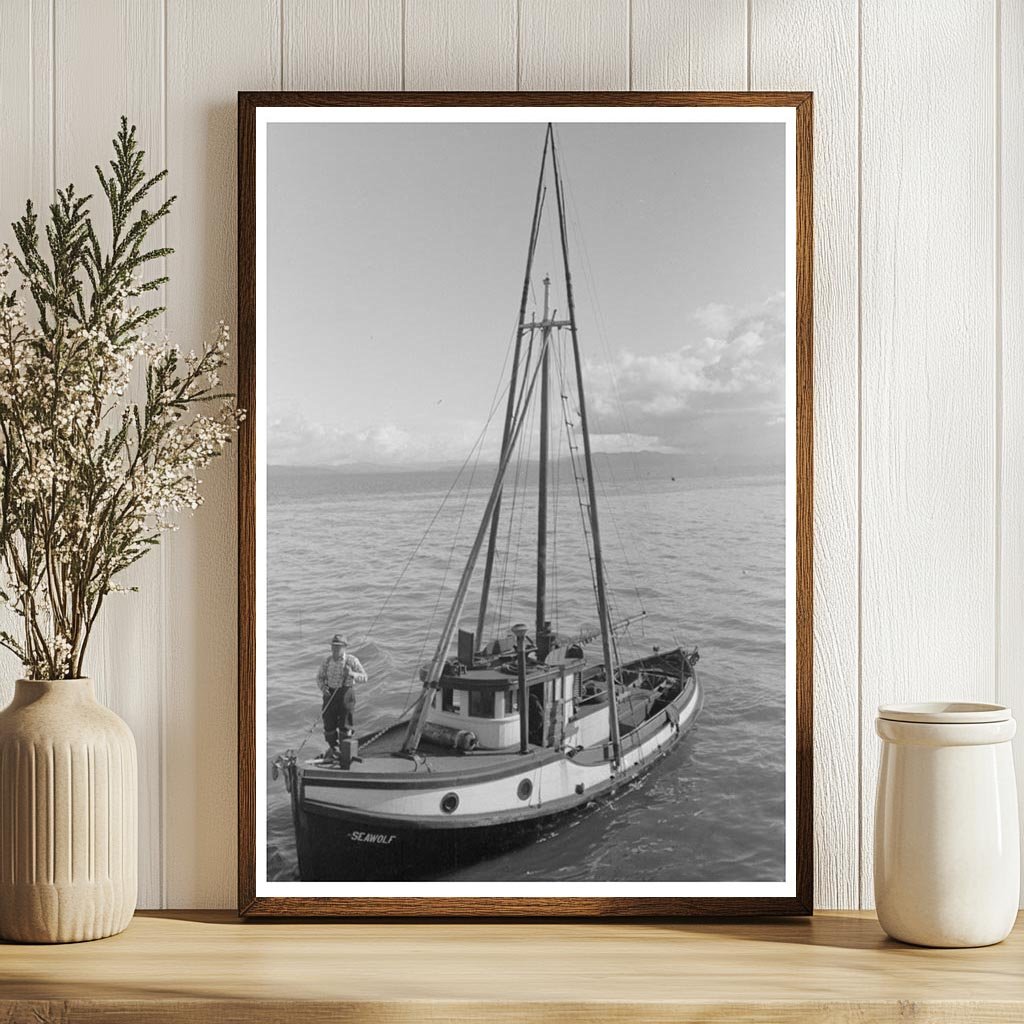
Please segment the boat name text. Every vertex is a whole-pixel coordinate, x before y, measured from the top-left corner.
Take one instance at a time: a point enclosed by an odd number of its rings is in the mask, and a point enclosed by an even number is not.
[[[354,831],[347,834],[350,839],[357,842],[388,845],[396,839],[396,834],[370,833],[359,831]]]

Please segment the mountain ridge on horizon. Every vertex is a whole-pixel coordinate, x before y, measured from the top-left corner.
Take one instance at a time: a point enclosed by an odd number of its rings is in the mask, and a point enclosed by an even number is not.
[[[706,475],[748,475],[752,473],[776,473],[785,470],[785,459],[782,453],[776,458],[728,459],[719,455],[687,453],[669,453],[644,450],[636,452],[594,452],[594,461],[600,465],[602,461],[613,465],[643,466],[649,469],[673,470],[675,475],[696,472]],[[277,474],[335,473],[339,475],[426,473],[458,471],[462,463],[452,460],[397,464],[361,462],[326,464],[270,463],[267,468]],[[495,470],[498,462],[490,460],[476,464],[479,470]],[[564,456],[551,462],[568,465],[571,460]],[[534,458],[526,461],[527,466],[536,467],[538,460]]]

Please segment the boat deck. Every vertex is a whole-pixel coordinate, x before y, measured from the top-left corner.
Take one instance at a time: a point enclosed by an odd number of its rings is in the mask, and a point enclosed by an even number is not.
[[[432,744],[425,740],[421,741],[416,758],[399,756],[405,735],[406,723],[400,722],[390,727],[383,733],[360,741],[360,760],[354,761],[348,769],[319,763],[317,759],[308,760],[305,765],[307,771],[320,771],[332,773],[358,774],[362,773],[403,775],[421,773],[465,772],[477,768],[489,768],[521,757],[518,746],[497,750],[476,749],[470,752],[459,752]],[[544,748],[531,747],[530,754],[540,755],[546,752]]]
[[[432,743],[425,739],[421,740],[416,758],[399,756],[407,727],[406,722],[398,722],[379,733],[360,739],[359,747],[360,757],[347,770],[335,765],[322,764],[316,758],[305,761],[305,771],[337,773],[406,775],[420,773],[470,772],[474,770],[493,767],[523,757],[517,745],[497,750],[480,748],[467,752],[459,752]],[[620,695],[618,704],[621,733],[624,737],[646,719],[652,695],[649,690],[631,689]],[[576,756],[581,763],[596,763],[605,758],[604,744],[596,744],[579,752]],[[580,715],[593,714],[608,703],[605,698],[594,698],[581,708]],[[553,748],[531,745],[530,754],[536,757],[557,753]]]

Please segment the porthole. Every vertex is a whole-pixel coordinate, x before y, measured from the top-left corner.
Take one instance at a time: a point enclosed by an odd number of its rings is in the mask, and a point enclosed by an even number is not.
[[[527,800],[532,795],[533,787],[532,781],[528,778],[524,778],[519,783],[517,789],[517,794],[520,800]]]
[[[442,797],[440,805],[442,811],[447,814],[451,814],[459,807],[459,796],[454,792],[449,792]]]

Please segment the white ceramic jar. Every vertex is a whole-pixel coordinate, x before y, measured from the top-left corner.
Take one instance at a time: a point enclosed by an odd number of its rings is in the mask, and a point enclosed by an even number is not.
[[[974,947],[999,942],[1009,934],[1017,914],[1019,894],[1019,844],[1017,799],[1011,745],[1016,726],[1008,708],[996,704],[928,703],[880,706],[875,728],[883,741],[876,807],[874,874],[875,901],[880,924],[889,935],[904,942],[933,947]]]

